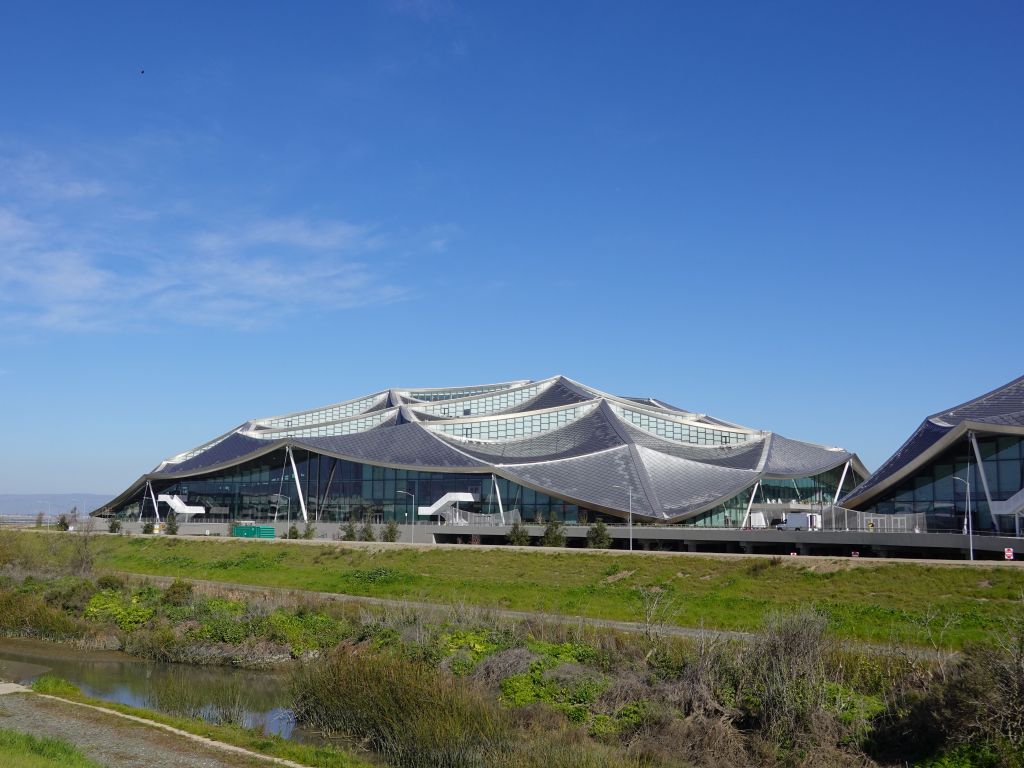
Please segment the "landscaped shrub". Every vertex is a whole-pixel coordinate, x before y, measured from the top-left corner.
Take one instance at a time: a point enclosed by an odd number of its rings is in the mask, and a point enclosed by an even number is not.
[[[530,542],[530,537],[526,528],[519,521],[515,521],[506,534],[506,538],[509,544],[515,546],[529,546]]]
[[[354,519],[350,518],[342,528],[342,540],[347,541],[355,541],[358,537]]]
[[[62,531],[67,531],[70,527],[70,523],[69,518],[67,514],[61,514],[58,518],[55,525],[56,529]]]
[[[605,549],[610,548],[612,544],[612,540],[606,525],[602,520],[598,519],[590,527],[587,533],[587,546],[590,548],[596,548]]]
[[[316,535],[317,530],[311,521],[306,521],[302,534],[302,538],[308,540],[314,539]]]
[[[114,534],[118,533],[122,530],[122,525],[121,520],[116,517],[110,517],[108,520],[108,532]]]
[[[142,534],[154,534],[154,523],[151,521],[146,521],[142,527]]]
[[[562,522],[552,518],[547,524],[541,540],[541,545],[547,547],[564,547],[566,539]]]
[[[381,540],[385,542],[396,542],[399,537],[399,529],[396,521],[392,519],[388,521],[381,535]]]
[[[373,526],[368,519],[364,521],[359,530],[359,540],[365,542],[372,542],[376,540]]]
[[[167,514],[164,523],[164,533],[168,535],[177,535],[179,530],[179,524],[177,518],[177,514],[172,511]]]

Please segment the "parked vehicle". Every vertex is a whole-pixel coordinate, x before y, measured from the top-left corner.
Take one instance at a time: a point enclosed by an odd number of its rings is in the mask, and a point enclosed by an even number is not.
[[[821,530],[821,517],[818,513],[797,512],[791,511],[786,513],[785,517],[780,521],[774,521],[776,529],[782,531],[791,530],[795,531],[812,530]]]

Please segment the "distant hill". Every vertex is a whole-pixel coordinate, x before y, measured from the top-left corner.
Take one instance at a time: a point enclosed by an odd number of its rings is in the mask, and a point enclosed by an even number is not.
[[[61,513],[67,512],[73,507],[78,507],[80,512],[91,512],[113,498],[113,494],[72,493],[68,494],[0,494],[0,515],[34,515],[39,512],[55,516]]]

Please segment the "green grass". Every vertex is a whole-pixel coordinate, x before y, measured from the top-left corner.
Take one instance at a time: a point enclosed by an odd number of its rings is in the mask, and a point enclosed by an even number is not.
[[[217,741],[244,748],[265,755],[287,759],[315,768],[372,768],[372,764],[334,746],[319,747],[302,744],[235,725],[214,725],[197,718],[169,715],[152,710],[110,702],[85,696],[75,685],[59,677],[44,675],[32,683],[32,689],[39,693],[51,695],[67,700],[89,704],[156,722]],[[93,762],[81,763],[82,768],[94,768]],[[69,763],[70,768],[76,768],[79,763]],[[40,767],[52,765],[49,763],[39,763]],[[64,763],[51,763],[56,766],[64,766]],[[0,765],[7,766],[6,762],[0,761]]]
[[[99,764],[90,760],[75,747],[67,742],[50,738],[40,738],[5,729],[0,731],[0,764],[8,768],[103,768]]]
[[[839,636],[859,641],[962,646],[1000,628],[1007,610],[1020,609],[1024,592],[1024,569],[1009,567],[985,568],[898,562],[874,563],[838,559],[834,561],[783,559],[779,563],[765,559],[633,555],[595,551],[533,551],[463,548],[440,549],[378,548],[221,540],[200,541],[163,538],[101,536],[93,541],[97,569],[255,585],[451,604],[464,604],[639,622],[644,616],[638,587],[657,583],[669,591],[671,608],[664,620],[682,626],[748,631],[758,628],[768,613],[797,606],[815,606],[827,615],[830,628]],[[5,532],[0,547],[0,564],[18,556],[56,562],[68,543],[55,544],[54,537],[68,538],[73,535],[27,532]]]

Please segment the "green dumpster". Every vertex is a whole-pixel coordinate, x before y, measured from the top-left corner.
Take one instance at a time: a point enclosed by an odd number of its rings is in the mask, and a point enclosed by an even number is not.
[[[233,527],[231,534],[234,537],[250,538],[271,539],[275,538],[275,528],[270,526],[238,525]]]

